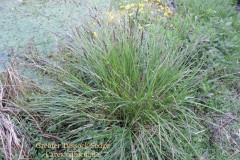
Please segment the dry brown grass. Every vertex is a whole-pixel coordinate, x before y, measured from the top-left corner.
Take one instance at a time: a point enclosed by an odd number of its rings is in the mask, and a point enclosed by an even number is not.
[[[13,105],[13,103],[17,98],[26,94],[27,92],[26,82],[22,79],[14,68],[14,67],[13,63],[9,68],[5,69],[5,71],[0,73],[0,153],[2,152],[3,153],[6,160],[21,159],[25,158],[26,159],[30,159],[29,147],[27,143],[26,138],[22,133],[15,123],[19,118],[18,116],[21,111],[22,110],[18,108]]]

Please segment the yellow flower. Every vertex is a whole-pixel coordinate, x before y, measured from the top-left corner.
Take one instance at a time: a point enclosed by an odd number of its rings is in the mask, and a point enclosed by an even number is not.
[[[166,11],[164,14],[164,18],[165,16],[166,18],[170,16],[169,15]]]
[[[131,7],[130,3],[129,5],[128,3],[125,7],[125,10],[129,10]]]
[[[160,9],[163,10],[164,10],[164,8],[161,4],[160,6]]]
[[[167,11],[170,15],[171,14],[173,13],[169,7],[167,10]]]
[[[143,7],[145,5],[142,3],[137,4],[140,6],[138,7]]]
[[[173,28],[175,26],[172,24],[170,24],[170,28]]]
[[[140,30],[144,29],[143,28],[139,23],[138,28]]]
[[[162,2],[160,1],[162,0],[157,0],[158,3]]]
[[[98,37],[97,32],[93,32],[93,35],[96,39]]]
[[[136,6],[135,5],[133,2],[131,5],[130,3],[131,7],[132,7]]]

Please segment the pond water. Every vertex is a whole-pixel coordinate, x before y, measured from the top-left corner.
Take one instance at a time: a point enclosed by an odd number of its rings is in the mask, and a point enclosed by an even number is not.
[[[43,52],[43,53],[57,49],[57,38],[55,34],[68,35],[69,31],[68,26],[79,25],[88,12],[88,9],[84,3],[93,3],[88,0],[66,0],[66,4],[64,0],[0,0],[0,62],[7,61],[7,55],[13,52],[15,53],[24,48],[27,44],[31,42],[36,46],[40,53]],[[93,0],[95,3],[102,4],[106,4],[109,2],[106,0]],[[1,63],[0,64],[0,71],[1,69]]]

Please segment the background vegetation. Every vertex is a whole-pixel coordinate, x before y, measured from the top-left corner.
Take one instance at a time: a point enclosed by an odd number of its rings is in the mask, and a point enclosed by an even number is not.
[[[37,75],[37,81],[29,85],[23,84],[26,80],[15,72],[12,64],[12,70],[5,71],[1,76],[2,88],[1,92],[2,98],[0,120],[3,120],[0,130],[9,130],[9,132],[0,132],[3,149],[3,156],[13,159],[19,157],[32,157],[36,159],[44,159],[47,152],[53,152],[53,149],[39,149],[35,147],[36,143],[55,143],[59,144],[68,143],[78,144],[87,143],[103,143],[112,145],[109,149],[81,149],[73,151],[88,153],[95,151],[102,155],[97,159],[220,159],[239,159],[240,136],[239,125],[240,86],[238,82],[240,77],[240,44],[240,20],[233,1],[181,0],[177,1],[177,8],[164,1],[121,1],[107,11],[99,10],[94,6],[88,20],[83,25],[72,27],[72,41],[62,41],[61,46],[61,52],[41,55],[34,49],[19,58],[20,62],[24,60],[24,67],[28,66]],[[12,143],[1,137],[14,134],[15,139]],[[61,149],[54,152],[69,152],[73,149]],[[11,130],[4,124],[11,124]]]

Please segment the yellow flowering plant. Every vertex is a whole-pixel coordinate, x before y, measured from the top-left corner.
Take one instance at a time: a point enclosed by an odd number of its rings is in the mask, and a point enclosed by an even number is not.
[[[176,15],[172,9],[165,3],[162,3],[161,0],[143,0],[132,3],[122,2],[119,3],[119,9],[118,11],[122,17],[129,17],[130,20],[137,20],[141,29],[144,27],[149,26],[149,25],[154,23],[154,21],[161,21],[161,20],[165,22],[176,16]],[[171,25],[171,29],[173,26],[174,25]]]

